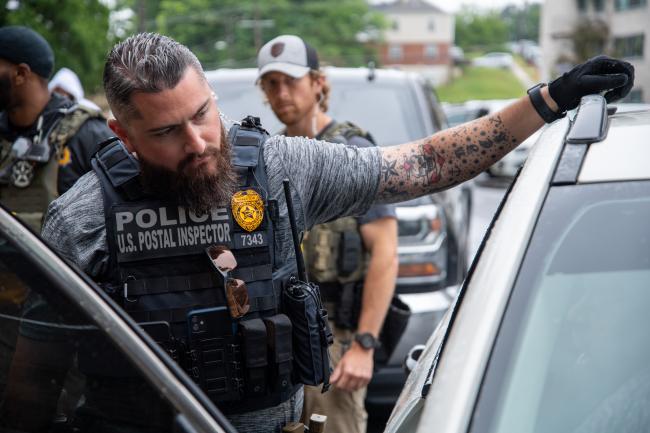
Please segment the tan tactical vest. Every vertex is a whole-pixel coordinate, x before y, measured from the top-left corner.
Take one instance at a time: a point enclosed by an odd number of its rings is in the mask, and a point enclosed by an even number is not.
[[[40,233],[43,217],[49,203],[58,197],[57,188],[57,181],[59,164],[64,165],[70,161],[70,151],[66,145],[69,139],[75,135],[83,124],[91,117],[103,117],[100,112],[81,105],[75,105],[55,124],[49,134],[48,139],[51,150],[50,159],[45,163],[17,159],[11,156],[12,143],[0,137],[0,171],[11,166],[12,180],[9,184],[0,184],[0,202],[35,230]]]
[[[313,281],[321,283],[337,282],[343,284],[363,280],[368,266],[369,256],[362,241],[358,222],[355,217],[345,217],[334,221],[318,225],[305,234],[302,246],[309,278]],[[346,142],[353,136],[369,137],[367,133],[360,128],[350,122],[336,124],[327,130],[319,139],[327,141]],[[357,257],[342,259],[341,255],[351,251],[358,251]],[[346,242],[351,243],[359,243],[359,249],[354,245],[345,245]],[[356,263],[352,270],[349,269],[352,263]]]

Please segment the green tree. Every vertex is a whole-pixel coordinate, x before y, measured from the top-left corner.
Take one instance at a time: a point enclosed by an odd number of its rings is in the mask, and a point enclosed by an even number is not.
[[[385,26],[383,16],[371,10],[364,0],[326,0],[318,2],[303,0],[222,0],[217,3],[210,0],[161,0],[156,3],[158,11],[150,29],[170,36],[192,49],[206,68],[254,66],[257,51],[262,44],[275,36],[286,33],[299,35],[316,48],[324,62],[341,66],[358,65],[377,59],[372,45],[359,43],[359,33],[376,34]],[[127,0],[133,9],[139,0]],[[142,21],[136,14],[133,18],[134,22]],[[144,21],[150,24],[150,18]]]
[[[108,35],[109,21],[109,8],[97,0],[45,0],[33,1],[18,0],[9,2],[0,10],[0,26],[11,25],[22,25],[30,27],[41,34],[51,45],[55,54],[55,70],[65,66],[75,71],[79,76],[87,92],[92,93],[98,90],[101,86],[102,74],[105,56],[111,45]]]
[[[456,16],[455,20],[456,24],[455,43],[461,47],[466,51],[470,51],[478,49],[485,50],[499,49],[504,44],[508,41],[508,26],[502,19],[499,12],[495,11],[482,12],[468,6],[464,6]]]
[[[573,52],[574,54],[573,63],[577,64],[585,61],[594,56],[605,53],[610,54],[606,49],[606,45],[610,34],[610,30],[607,23],[598,19],[581,19],[569,36],[573,44]]]
[[[523,39],[537,41],[539,37],[540,19],[541,5],[538,3],[527,3],[522,6],[509,5],[504,8],[501,13],[502,20],[506,23],[508,30],[508,40],[515,41]]]

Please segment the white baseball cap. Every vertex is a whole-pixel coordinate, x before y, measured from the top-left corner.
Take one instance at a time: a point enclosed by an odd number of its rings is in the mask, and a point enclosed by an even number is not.
[[[300,78],[304,76],[311,70],[319,70],[319,64],[318,57],[315,49],[308,44],[299,37],[294,35],[281,35],[267,42],[260,50],[257,57],[258,71],[258,80],[265,74],[269,72],[275,71],[283,73],[295,78]]]

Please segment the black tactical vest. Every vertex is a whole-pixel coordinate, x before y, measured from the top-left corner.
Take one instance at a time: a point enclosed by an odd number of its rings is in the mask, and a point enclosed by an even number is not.
[[[278,404],[290,396],[295,389],[291,381],[291,324],[280,311],[281,290],[295,267],[291,264],[278,268],[275,263],[273,220],[277,218],[277,202],[268,197],[268,184],[262,156],[263,144],[269,135],[250,117],[231,128],[229,138],[233,151],[232,163],[239,176],[239,189],[229,206],[215,208],[207,215],[198,215],[176,204],[162,202],[144,194],[139,183],[139,165],[119,140],[102,147],[93,161],[93,167],[100,180],[103,190],[110,261],[108,275],[103,285],[106,291],[167,350],[225,412],[243,412]],[[248,290],[250,310],[239,320],[232,320],[228,312],[223,277],[213,268],[205,249],[214,245],[226,247],[234,253],[238,265],[230,276],[244,281]]]
[[[349,216],[314,226],[304,237],[302,245],[308,274],[311,281],[316,282],[319,286],[329,314],[339,328],[355,330],[357,326],[361,307],[363,281],[366,274],[369,261],[369,254],[363,243],[360,232],[360,226],[356,217]],[[372,136],[351,122],[332,122],[316,139],[330,142],[348,144],[349,140],[356,136],[364,138],[374,144]]]
[[[59,109],[59,118],[52,122],[47,131],[42,131],[37,136],[36,140],[26,140],[22,137],[12,143],[0,136],[0,201],[36,231],[40,232],[44,214],[50,202],[58,197],[57,184],[59,165],[69,162],[71,156],[66,144],[89,118],[103,118],[99,111],[78,104],[70,107]],[[20,143],[29,146],[29,150],[21,156],[15,155],[16,148]]]

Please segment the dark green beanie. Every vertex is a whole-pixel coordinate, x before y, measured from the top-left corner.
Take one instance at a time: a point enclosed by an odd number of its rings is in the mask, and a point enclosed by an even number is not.
[[[15,64],[25,63],[30,66],[31,70],[42,77],[49,78],[53,70],[54,64],[54,54],[48,42],[39,34],[29,28],[21,26],[8,26],[4,27],[0,27],[0,58]]]

